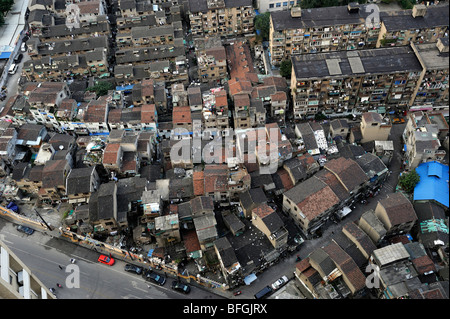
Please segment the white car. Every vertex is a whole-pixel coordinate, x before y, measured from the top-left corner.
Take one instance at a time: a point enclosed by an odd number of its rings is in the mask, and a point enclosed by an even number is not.
[[[282,277],[273,283],[272,286],[273,290],[276,290],[280,288],[285,284],[287,283],[289,279],[285,276],[282,276]]]

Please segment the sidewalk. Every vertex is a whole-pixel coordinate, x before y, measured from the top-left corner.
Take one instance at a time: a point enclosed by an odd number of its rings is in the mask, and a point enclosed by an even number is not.
[[[8,13],[5,18],[5,23],[0,29],[0,51],[8,51],[4,49],[9,47],[11,52],[13,50],[19,37],[20,33],[25,27],[25,15],[28,5],[29,0],[16,0],[12,8]]]

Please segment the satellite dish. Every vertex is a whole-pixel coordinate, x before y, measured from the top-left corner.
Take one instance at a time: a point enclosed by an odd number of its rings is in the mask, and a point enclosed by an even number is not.
[[[59,147],[60,150],[63,150],[64,148],[63,144],[62,146],[61,144]]]

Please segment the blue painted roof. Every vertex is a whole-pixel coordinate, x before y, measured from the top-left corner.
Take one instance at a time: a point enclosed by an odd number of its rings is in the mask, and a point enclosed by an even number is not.
[[[449,166],[435,161],[423,163],[418,166],[416,170],[420,177],[420,182],[416,186],[414,190],[414,201],[421,200],[434,200],[449,208],[449,186],[448,182],[449,178]]]

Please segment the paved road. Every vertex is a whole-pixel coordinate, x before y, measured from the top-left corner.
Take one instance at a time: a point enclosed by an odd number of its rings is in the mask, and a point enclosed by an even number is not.
[[[12,224],[4,219],[0,219],[0,239],[7,244],[12,251],[18,256],[45,285],[57,289],[57,297],[61,299],[217,299],[222,297],[191,285],[191,293],[187,295],[182,294],[171,289],[172,278],[169,278],[164,286],[160,286],[147,282],[140,276],[123,271],[125,262],[117,260],[115,265],[109,266],[97,263],[99,253],[56,238],[52,238],[37,231],[30,236],[18,232]],[[70,266],[70,258],[74,258],[78,261],[74,264],[79,267],[80,275],[79,288],[68,288],[65,281],[72,273],[65,267]],[[63,289],[56,288],[56,283],[63,284]]]

